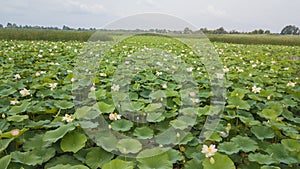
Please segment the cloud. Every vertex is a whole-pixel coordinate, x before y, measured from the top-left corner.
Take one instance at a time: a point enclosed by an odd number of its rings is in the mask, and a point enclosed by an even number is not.
[[[225,10],[219,9],[218,9],[215,7],[211,5],[207,6],[203,11],[202,9],[201,13],[215,16],[216,17],[224,17],[228,16],[228,14]]]
[[[98,3],[86,1],[79,1],[69,0],[67,1],[62,1],[69,11],[69,12],[74,13],[78,13],[95,14],[100,14],[105,10],[103,5]]]

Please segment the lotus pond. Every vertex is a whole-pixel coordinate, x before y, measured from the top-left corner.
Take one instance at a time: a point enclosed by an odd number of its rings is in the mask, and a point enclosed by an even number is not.
[[[299,167],[300,155],[300,47],[268,45],[241,45],[221,43],[213,43],[215,55],[219,55],[220,65],[215,64],[216,77],[212,77],[204,63],[206,59],[197,57],[195,52],[188,47],[162,37],[146,37],[140,36],[121,43],[112,48],[108,48],[111,42],[101,42],[91,47],[109,49],[101,58],[98,53],[88,52],[87,43],[77,42],[18,41],[0,41],[0,118],[0,169],[34,169],[38,168],[57,169],[131,169],[135,168],[148,169],[170,169],[174,168],[197,169],[295,169]],[[213,124],[211,132],[203,133],[208,117],[212,117],[211,110],[215,108],[212,102],[217,91],[212,90],[213,78],[224,79],[221,83],[225,90],[221,90],[224,95],[224,107]],[[93,59],[85,60],[83,56]]]

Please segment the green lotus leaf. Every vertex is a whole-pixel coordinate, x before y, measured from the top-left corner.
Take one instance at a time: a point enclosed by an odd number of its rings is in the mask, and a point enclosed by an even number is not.
[[[229,97],[228,98],[228,102],[230,105],[234,105],[237,109],[248,110],[250,109],[250,105],[245,101],[240,98],[241,97],[235,96],[231,96]]]
[[[117,143],[117,147],[121,153],[125,154],[132,153],[137,153],[142,149],[142,145],[138,140],[132,139],[122,139]]]
[[[284,139],[282,140],[281,141],[281,142],[288,151],[293,151],[300,152],[300,144],[299,140],[291,139]]]
[[[154,133],[153,130],[146,126],[138,128],[137,127],[134,131],[134,133],[132,134],[140,139],[150,139],[152,138]]]
[[[265,165],[260,168],[261,169],[282,169],[280,167],[272,166],[267,166]]]
[[[101,113],[113,113],[115,109],[114,105],[108,104],[104,102],[99,102],[97,103],[99,108],[99,109]]]
[[[10,109],[8,113],[11,114],[16,114],[20,113],[25,112],[28,107],[30,104],[29,102],[24,102],[19,106],[14,106]]]
[[[275,161],[271,156],[258,153],[250,153],[248,157],[250,161],[256,162],[260,164],[268,164],[266,165],[276,163],[276,159]]]
[[[112,129],[116,131],[128,131],[133,127],[133,123],[131,121],[123,119],[118,120],[114,121],[111,123],[111,125]]]
[[[45,134],[43,139],[44,141],[55,142],[64,136],[66,133],[75,129],[74,125],[72,123],[68,123],[70,124],[60,126],[60,127],[54,130],[47,131]]]
[[[238,136],[237,136],[233,138],[232,137],[231,141],[239,146],[240,150],[244,151],[245,152],[256,151],[254,150],[258,149],[257,142],[256,142],[252,139],[248,137]]]
[[[0,142],[0,152],[1,152],[6,149],[11,141],[15,139],[13,138],[9,138],[11,139],[1,139]]]
[[[178,161],[182,161],[184,158],[184,156],[178,151],[173,149],[169,149],[167,152],[169,160],[170,161],[174,164],[175,163]]]
[[[67,164],[68,165],[59,164],[53,167],[47,168],[50,169],[89,169],[89,168],[83,165],[74,165],[74,166]]]
[[[86,158],[86,162],[88,166],[92,169],[102,168],[103,165],[108,162],[112,159],[114,155],[113,154],[106,151],[100,148],[96,147],[97,148],[92,148],[92,150],[91,151],[87,153]]]
[[[27,115],[15,115],[7,117],[7,120],[10,121],[17,122],[21,122],[29,118],[29,116]]]
[[[102,168],[103,169],[133,169],[133,162],[120,160],[121,159],[115,159],[109,162],[110,163],[105,163]]]
[[[76,165],[81,164],[81,162],[75,159],[74,156],[70,155],[62,155],[58,156],[57,154],[57,156],[53,158],[46,163],[45,168],[46,169],[59,165]]]
[[[184,169],[203,169],[203,166],[201,164],[202,161],[201,161],[197,159],[194,159],[187,161],[184,166]]]
[[[24,142],[23,149],[26,151],[28,151],[36,149],[40,149],[45,148],[50,146],[52,144],[49,142],[43,141],[44,134],[37,134],[35,135]]]
[[[162,106],[162,104],[160,103],[153,103],[148,105],[144,108],[145,112],[153,112],[161,108]]]
[[[274,131],[270,128],[265,126],[254,126],[252,127],[251,128],[251,132],[260,140],[262,140],[266,138],[273,138],[275,135]]]
[[[152,113],[148,113],[146,119],[148,122],[160,122],[164,120],[165,118],[162,113],[158,113],[150,112]]]
[[[8,166],[11,160],[11,155],[7,155],[1,158],[0,159],[0,168],[3,169],[7,169]]]
[[[242,89],[238,88],[236,88],[231,94],[231,96],[236,96],[240,98],[241,99],[243,99],[245,95],[246,91]]]
[[[203,160],[202,165],[203,165],[203,169],[219,169],[223,168],[230,169],[234,169],[236,168],[233,162],[227,155],[223,155],[219,153],[217,153],[212,157],[214,158],[214,162],[213,165],[210,161],[210,158],[207,158]]]
[[[0,90],[0,96],[4,97],[7,96],[14,94],[16,92],[18,92],[13,88],[7,88],[9,89],[4,89]]]
[[[69,102],[65,100],[60,100],[62,101],[55,101],[54,104],[57,108],[63,109],[67,109],[72,108],[74,107],[74,103],[73,102]]]
[[[84,134],[74,131],[65,135],[62,139],[60,143],[60,145],[61,149],[65,152],[71,152],[75,153],[85,146],[86,140],[87,142],[87,138]]]
[[[223,152],[229,155],[234,154],[238,152],[239,152],[240,148],[239,147],[236,143],[232,142],[224,142],[220,144],[219,143],[218,150],[221,152]]]
[[[164,91],[160,90],[156,91],[150,94],[149,97],[152,99],[157,99],[166,98],[166,95]]]
[[[280,112],[276,112],[275,110],[271,109],[265,109],[259,113],[260,116],[265,118],[268,119],[273,120],[277,118],[280,114]]]
[[[289,153],[283,144],[273,144],[269,146],[266,150],[266,152],[270,155],[272,155],[272,158],[279,162],[287,164],[291,164],[299,162],[298,161],[297,159],[289,155]]]
[[[157,148],[153,148],[155,149],[147,149],[139,153],[137,157],[138,165],[139,168],[142,169],[154,169],[152,168],[161,169],[172,169],[173,167],[171,160],[170,162],[169,159],[168,155],[164,150]]]

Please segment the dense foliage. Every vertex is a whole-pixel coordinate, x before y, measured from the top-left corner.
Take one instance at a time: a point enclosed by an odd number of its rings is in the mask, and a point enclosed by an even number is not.
[[[181,46],[165,37],[144,37],[140,36],[113,47],[102,59],[96,62],[100,66],[91,82],[78,83],[78,56],[86,43],[76,42],[16,41],[0,41],[0,112],[2,116],[0,123],[1,136],[0,145],[0,168],[18,169],[22,167],[26,169],[39,168],[60,169],[67,168],[88,169],[86,168],[121,169],[140,168],[144,169],[157,168],[165,169],[172,168],[201,169],[224,168],[229,169],[233,168],[292,169],[298,168],[300,161],[300,113],[300,89],[299,82],[300,48],[288,46],[256,45],[238,45],[222,43],[214,43],[216,50],[223,62],[226,81],[226,105],[219,124],[211,136],[202,142],[199,138],[200,133],[211,108],[211,89],[210,78],[200,59],[186,46]],[[191,75],[197,88],[193,91],[182,89],[182,85],[177,83],[179,79],[167,73],[165,66],[173,61],[163,61],[169,53],[162,52],[157,58],[153,58],[154,64],[164,64],[159,67],[139,67],[140,72],[127,82],[128,96],[132,103],[133,109],[139,112],[139,117],[145,123],[139,123],[125,116],[122,111],[129,111],[130,107],[123,109],[114,104],[114,93],[122,89],[121,79],[114,78],[124,59],[135,55],[136,51],[151,52],[151,48],[163,48],[182,60],[185,64],[184,71]],[[96,102],[87,102],[81,107],[76,101],[80,100],[76,94],[77,87],[74,83],[86,87],[86,97]],[[141,146],[151,139],[156,139],[157,147],[148,149]],[[89,137],[91,133],[100,133],[100,137],[109,139],[99,140]],[[130,138],[114,139],[116,131]],[[183,108],[183,104],[192,105],[196,102],[199,108]],[[167,135],[162,134],[171,125],[175,128]],[[113,42],[102,42],[97,46],[104,47]],[[105,132],[96,129],[104,123]],[[101,115],[100,124],[92,120]],[[164,112],[157,111],[164,106]],[[194,120],[194,124],[189,123]]]

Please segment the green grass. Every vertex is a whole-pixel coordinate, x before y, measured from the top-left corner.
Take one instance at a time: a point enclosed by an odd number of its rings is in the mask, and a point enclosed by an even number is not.
[[[112,36],[130,35],[134,33],[122,32],[100,32],[96,36],[94,35],[95,31],[75,31],[53,30],[43,30],[21,29],[0,29],[0,40],[35,40],[58,41],[72,41],[74,40],[83,42],[90,40],[90,38],[93,34],[93,40],[97,40],[106,41],[113,40]],[[211,42],[219,42],[237,44],[268,44],[275,45],[296,46],[300,46],[300,36],[264,35],[247,35],[243,34],[235,35],[217,35],[209,34],[205,36],[207,36]],[[207,38],[202,34],[188,34],[183,35],[177,34],[168,34],[166,35],[181,38]]]

